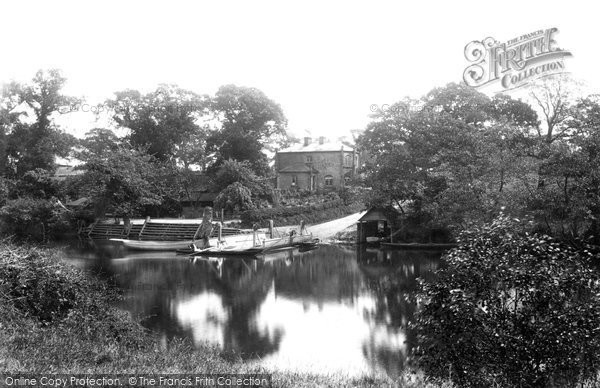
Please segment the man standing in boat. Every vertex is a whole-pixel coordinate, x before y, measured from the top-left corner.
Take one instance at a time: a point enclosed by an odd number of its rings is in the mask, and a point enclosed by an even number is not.
[[[195,236],[194,235],[194,239],[202,239],[203,243],[203,249],[210,247],[209,239],[211,234],[213,230],[212,217],[212,207],[205,207],[203,213],[203,217],[202,222]]]

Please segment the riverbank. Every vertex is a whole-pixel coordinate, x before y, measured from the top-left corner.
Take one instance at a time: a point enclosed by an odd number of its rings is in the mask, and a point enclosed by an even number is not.
[[[320,375],[269,370],[250,362],[244,362],[234,354],[225,354],[218,348],[210,346],[195,347],[187,340],[165,340],[146,330],[128,314],[114,307],[114,301],[122,297],[119,291],[98,278],[61,261],[58,250],[24,246],[0,241],[0,312],[0,371],[11,373],[119,373],[205,373],[228,374],[237,373],[272,374],[275,387],[437,387],[420,374],[406,373],[396,380],[378,374],[354,378],[340,374]]]

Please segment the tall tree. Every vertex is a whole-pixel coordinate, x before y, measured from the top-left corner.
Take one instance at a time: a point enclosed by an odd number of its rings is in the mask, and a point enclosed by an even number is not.
[[[68,157],[76,138],[61,131],[53,120],[53,114],[59,111],[61,107],[74,103],[76,99],[63,95],[61,91],[66,81],[58,70],[40,71],[36,73],[31,84],[22,84],[15,82],[5,85],[2,90],[2,100],[0,104],[0,124],[2,131],[2,137],[6,139],[6,154],[9,160],[3,160],[4,164],[10,167],[9,171],[21,177],[25,172],[38,168],[53,170],[55,156]]]
[[[122,142],[122,141],[112,130],[103,128],[94,128],[87,132],[84,138],[79,141],[79,145],[82,149],[79,153],[78,158],[85,161],[94,156],[101,157],[118,149]]]
[[[221,123],[220,128],[212,132],[207,141],[208,149],[217,155],[216,165],[220,165],[224,161],[230,159],[241,161],[247,160],[256,172],[262,175],[268,171],[268,165],[267,158],[263,151],[285,141],[285,132],[287,121],[280,106],[256,88],[240,87],[233,85],[226,85],[219,89],[212,101],[211,108],[215,115]]]
[[[201,135],[205,129],[197,124],[198,119],[207,112],[208,101],[206,97],[173,85],[161,85],[154,91],[144,95],[135,90],[127,90],[115,93],[115,98],[107,101],[107,104],[113,108],[115,112],[113,118],[117,124],[130,130],[128,139],[133,147],[147,147],[148,152],[160,160],[170,160],[177,156],[183,144]],[[183,156],[180,152],[178,156]]]
[[[542,125],[538,126],[537,136],[546,143],[550,144],[558,140],[569,137],[572,133],[572,129],[569,123],[573,113],[573,106],[575,102],[575,97],[579,84],[568,76],[560,74],[552,77],[545,78],[535,84],[530,94],[533,103],[540,112],[543,120]]]
[[[102,155],[92,155],[86,162],[83,173],[77,180],[76,184],[81,195],[92,199],[95,206],[96,217],[104,216],[105,212],[110,212],[119,217],[129,218],[135,216],[142,216],[146,207],[160,205],[163,201],[163,193],[167,184],[162,178],[161,169],[155,158],[140,150],[119,147],[118,149]]]
[[[518,179],[528,171],[526,167],[513,152],[515,139],[538,123],[535,113],[527,104],[502,96],[491,99],[486,96],[463,85],[451,84],[444,88],[438,88],[429,93],[420,101],[406,99],[377,115],[358,139],[359,149],[367,151],[371,156],[366,165],[367,183],[374,187],[370,205],[397,205],[419,224],[461,225],[466,220],[489,217],[488,212],[501,206],[515,189]]]

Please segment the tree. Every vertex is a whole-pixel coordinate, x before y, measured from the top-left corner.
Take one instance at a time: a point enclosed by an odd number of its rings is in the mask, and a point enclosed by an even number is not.
[[[209,158],[207,151],[208,126],[204,126],[201,130],[196,131],[187,134],[183,136],[181,143],[175,146],[176,150],[174,156],[183,165],[184,169],[189,171],[194,165],[201,171],[205,171],[209,163]]]
[[[96,216],[101,217],[108,211],[119,217],[128,218],[141,215],[146,207],[159,205],[163,203],[166,182],[161,179],[160,169],[154,157],[140,150],[121,148],[102,156],[95,155],[88,159],[84,167],[85,172],[79,177],[76,183],[82,196],[91,198],[96,208]]]
[[[249,161],[254,171],[260,175],[264,175],[268,170],[267,158],[263,151],[285,141],[285,129],[287,121],[280,106],[259,90],[254,88],[240,87],[233,85],[221,86],[212,100],[211,109],[221,123],[221,127],[211,133],[207,141],[208,150],[215,153],[217,157],[215,164],[218,166],[226,160]]]
[[[197,124],[198,119],[207,112],[208,101],[206,97],[173,85],[161,85],[154,91],[144,95],[135,90],[127,90],[115,93],[116,97],[106,103],[116,111],[113,118],[118,125],[131,130],[128,139],[133,147],[144,147],[148,148],[148,153],[163,161],[171,159],[177,156],[184,156],[177,151],[185,142],[198,136],[202,137],[205,129]]]
[[[116,151],[122,143],[122,141],[112,130],[103,128],[95,128],[85,133],[85,138],[79,141],[79,145],[83,148],[78,155],[78,159],[84,160],[84,161],[92,157],[102,157],[106,154]]]
[[[544,121],[542,126],[537,126],[537,136],[547,144],[551,144],[557,140],[564,139],[571,135],[571,128],[569,119],[574,113],[573,109],[574,97],[578,86],[576,82],[568,76],[561,74],[546,78],[536,83],[530,94],[530,97],[540,111]],[[545,126],[545,132],[543,132]]]
[[[598,96],[590,96],[580,100],[574,105],[573,114],[569,119],[569,126],[573,132],[568,141],[558,140],[552,144],[552,153],[541,163],[540,172],[546,184],[538,188],[535,199],[534,205],[539,209],[544,221],[555,234],[559,234],[564,238],[577,239],[585,236],[596,243],[600,242],[600,228],[598,216],[600,212],[600,134],[597,130],[600,126],[600,101]]]
[[[240,211],[253,209],[254,205],[252,201],[252,194],[250,190],[239,182],[234,182],[221,191],[215,199],[215,205],[218,209],[222,209],[228,211]]]
[[[30,85],[13,82],[3,87],[0,114],[0,124],[2,128],[3,137],[2,142],[7,141],[0,149],[5,147],[8,161],[3,160],[4,165],[9,165],[12,172],[15,176],[20,176],[27,171],[38,168],[53,170],[55,156],[67,157],[76,141],[74,137],[63,132],[53,122],[52,115],[62,107],[73,103],[75,99],[65,96],[61,92],[66,80],[58,70],[40,71],[36,73]]]
[[[54,197],[58,197],[60,189],[58,182],[53,179],[52,175],[48,170],[38,169],[27,171],[21,179],[17,180],[10,196],[14,198],[27,197],[38,199],[48,199]]]
[[[522,209],[522,200],[519,196],[530,172],[535,169],[520,152],[518,145],[521,138],[537,124],[537,115],[527,103],[504,96],[497,96],[492,99],[464,85],[451,84],[443,88],[434,89],[420,100],[405,99],[390,107],[387,111],[377,114],[357,141],[359,149],[371,155],[366,164],[366,183],[373,188],[369,206],[395,206],[405,213],[407,228],[418,226],[461,228],[473,220],[490,219],[503,206],[512,205],[515,211]]]
[[[213,191],[220,192],[224,190],[234,183],[240,183],[242,186],[250,191],[252,197],[256,199],[271,199],[273,189],[270,183],[264,178],[259,177],[252,169],[249,161],[239,161],[230,159],[223,162],[213,175]]]
[[[449,114],[452,117],[468,124],[481,124],[489,118],[492,108],[491,100],[484,94],[479,92],[463,83],[458,84],[452,83],[440,88],[436,88],[429,92],[423,99],[425,103],[424,108],[433,110]]]

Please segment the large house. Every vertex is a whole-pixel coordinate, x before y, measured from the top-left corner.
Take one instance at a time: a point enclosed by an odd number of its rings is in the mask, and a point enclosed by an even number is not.
[[[277,180],[276,185],[277,189],[291,189],[295,188],[308,190],[331,189],[343,187],[349,179],[353,177],[358,167],[358,156],[353,148],[340,142],[327,142],[324,137],[320,137],[314,141],[309,137],[305,137],[304,142],[276,152],[275,165],[277,173]]]

